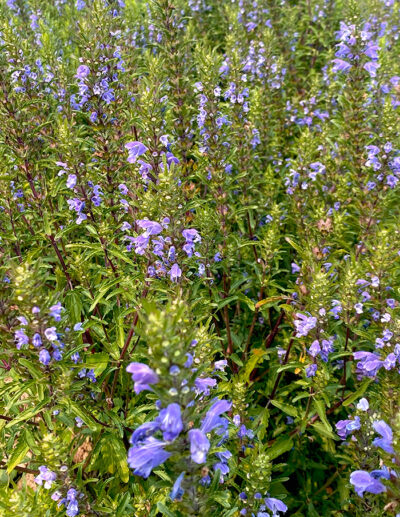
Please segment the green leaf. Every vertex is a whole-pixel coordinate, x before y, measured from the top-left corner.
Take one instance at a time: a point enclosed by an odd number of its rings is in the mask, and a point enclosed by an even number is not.
[[[7,464],[7,473],[11,473],[16,466],[23,461],[25,457],[29,450],[29,446],[25,440],[25,436],[21,436],[19,440],[18,444],[14,449],[12,454]]]
[[[275,400],[271,400],[271,404],[280,409],[285,413],[293,417],[297,417],[298,416],[298,412],[297,408],[288,404],[283,403]]]
[[[347,407],[348,406],[359,398],[361,398],[365,392],[372,381],[372,379],[365,379],[361,384],[359,388],[354,393],[344,400],[343,404],[341,404],[345,407]]]
[[[98,353],[92,354],[86,357],[85,358],[85,362],[79,364],[79,367],[89,368],[94,370],[96,377],[100,376],[107,366],[109,359],[109,354],[105,352],[100,352]]]
[[[125,447],[123,443],[120,439],[113,435],[111,440],[111,444],[114,450],[113,461],[116,465],[121,479],[123,483],[128,483],[130,474],[129,469],[127,462],[127,456]]]
[[[314,399],[314,405],[316,409],[321,421],[326,428],[328,432],[332,432],[332,428],[326,416],[326,410],[324,402],[322,400],[318,400]]]
[[[50,397],[47,397],[37,405],[34,407],[29,408],[24,411],[17,416],[11,421],[7,423],[6,428],[7,428],[11,427],[20,422],[31,419],[32,418],[43,409],[46,405],[50,403],[51,400]]]
[[[18,361],[22,366],[24,366],[35,379],[43,379],[43,372],[40,368],[33,364],[28,360],[24,358],[19,358]]]
[[[338,438],[331,430],[326,427],[324,423],[320,422],[315,422],[317,423],[312,424],[312,428],[316,430],[317,433],[324,437],[330,438],[334,440],[338,440]]]
[[[249,382],[249,379],[252,372],[257,365],[257,364],[261,362],[268,353],[267,352],[260,349],[252,349],[251,351],[251,355],[248,361],[247,361],[243,375],[243,379],[245,383]]]
[[[288,438],[284,437],[286,438],[278,438],[278,439],[275,444],[274,444],[267,450],[268,456],[271,461],[278,457],[284,453],[292,449],[293,445],[293,441],[292,438]]]
[[[157,504],[157,508],[162,514],[167,516],[168,517],[177,517],[177,515],[169,510],[162,502],[158,502]]]

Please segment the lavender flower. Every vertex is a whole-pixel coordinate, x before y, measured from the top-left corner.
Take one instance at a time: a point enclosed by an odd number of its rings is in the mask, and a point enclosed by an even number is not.
[[[47,365],[50,363],[51,357],[49,352],[45,349],[41,349],[39,353],[39,360],[43,365]]]
[[[156,373],[150,368],[146,364],[134,362],[129,364],[126,370],[132,374],[132,378],[134,382],[134,389],[136,394],[138,394],[144,390],[151,390],[150,385],[157,383],[159,379]]]
[[[170,494],[170,498],[174,501],[175,500],[181,500],[184,493],[184,491],[181,487],[181,485],[185,472],[182,472],[178,477],[175,482],[173,486],[172,490]]]
[[[372,424],[374,429],[382,438],[375,438],[373,442],[374,445],[381,448],[390,454],[394,453],[393,445],[392,447],[393,433],[391,427],[382,420],[376,421]]]
[[[134,142],[128,142],[125,146],[129,153],[128,160],[129,163],[134,163],[137,161],[138,157],[144,154],[148,151],[148,149],[145,145],[140,142],[136,141],[132,141]]]
[[[286,513],[286,512],[288,508],[281,500],[274,498],[269,497],[264,500],[265,504],[268,508],[273,514],[273,516],[271,517],[279,517],[279,513],[281,512]]]
[[[50,470],[45,466],[40,466],[39,469],[39,475],[35,477],[35,482],[40,485],[43,485],[45,489],[50,489],[53,483],[56,479],[56,474]]]
[[[176,262],[171,268],[171,269],[169,272],[169,274],[171,281],[176,282],[178,281],[182,274],[182,272],[178,264]]]
[[[190,442],[190,447],[191,459],[196,463],[200,464],[205,463],[208,451],[210,447],[210,443],[203,430],[199,429],[191,429],[188,434]]]
[[[179,405],[175,403],[171,403],[166,409],[161,410],[159,415],[157,419],[157,423],[159,424],[160,428],[163,432],[163,437],[165,441],[172,441],[176,439],[179,435],[183,429],[183,425],[181,415],[181,409]]]
[[[150,475],[152,470],[167,460],[172,455],[164,450],[165,443],[158,440],[150,436],[140,445],[131,447],[128,452],[128,463],[131,468],[134,469],[134,474],[146,478]]]
[[[378,494],[386,491],[386,487],[378,480],[372,477],[370,473],[360,470],[358,470],[351,473],[350,478],[350,482],[354,487],[357,494],[362,498],[365,491],[373,494]]]
[[[90,71],[89,67],[85,65],[80,65],[77,70],[76,76],[77,78],[82,80],[86,78],[89,75]]]
[[[300,337],[307,336],[310,331],[316,326],[317,322],[317,318],[313,317],[309,317],[305,315],[300,313],[296,313],[296,320],[294,320],[294,324],[297,331],[296,337]]]

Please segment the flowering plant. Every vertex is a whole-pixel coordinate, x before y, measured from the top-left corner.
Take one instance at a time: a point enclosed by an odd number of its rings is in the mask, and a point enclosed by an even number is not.
[[[234,0],[225,3],[214,0],[5,0],[0,3],[0,441],[0,514],[36,516],[237,517],[400,515],[399,383],[400,361],[399,293],[400,83],[399,0]]]

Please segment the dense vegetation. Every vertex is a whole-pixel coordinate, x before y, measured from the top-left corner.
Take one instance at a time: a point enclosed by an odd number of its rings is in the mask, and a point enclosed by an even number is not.
[[[400,289],[400,123],[400,1],[386,0],[0,0],[0,22],[0,516],[236,517],[400,515],[400,324],[399,313]]]

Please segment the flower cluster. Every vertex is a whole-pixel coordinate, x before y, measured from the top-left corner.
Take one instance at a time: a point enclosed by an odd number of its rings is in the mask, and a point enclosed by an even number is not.
[[[182,259],[185,255],[178,254],[177,247],[178,238],[174,236],[161,236],[162,232],[168,230],[170,225],[170,218],[164,217],[160,223],[146,219],[136,220],[136,226],[144,231],[136,237],[132,237],[127,235],[123,238],[130,243],[126,246],[128,251],[134,250],[137,255],[145,255],[149,257],[153,263],[147,267],[147,273],[149,277],[163,277],[168,275],[173,282],[177,282],[182,274],[182,270],[177,260]],[[190,258],[194,256],[200,258],[200,253],[195,250],[196,245],[201,242],[201,237],[197,230],[193,228],[187,228],[180,233],[184,240],[181,240],[181,250]],[[125,231],[129,231],[131,227],[130,223],[125,222],[121,228]],[[204,274],[204,264],[199,264],[199,275]]]

